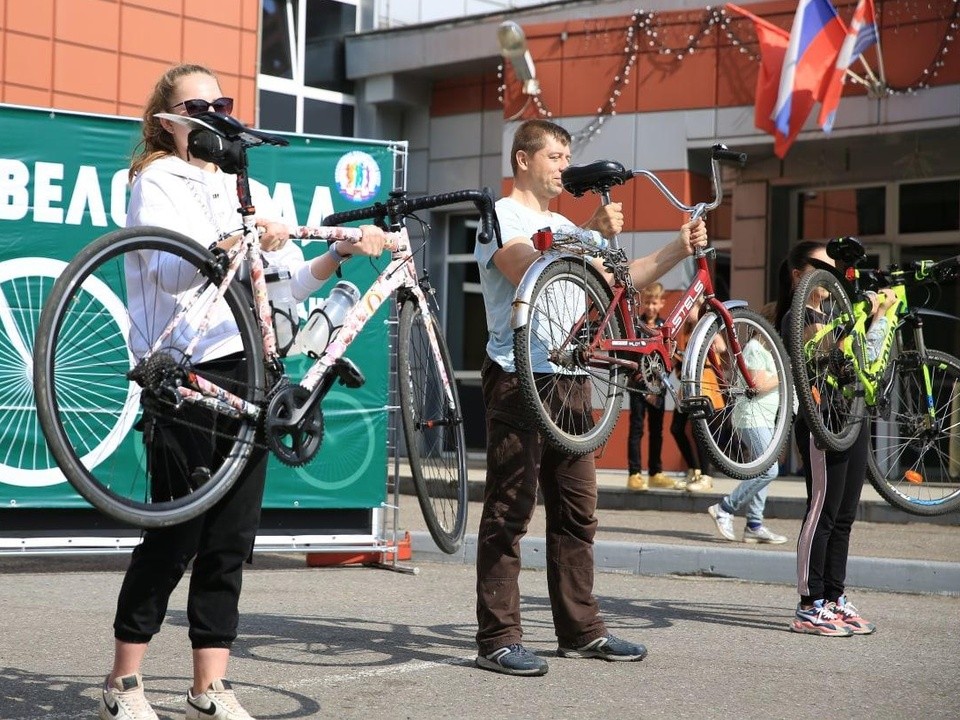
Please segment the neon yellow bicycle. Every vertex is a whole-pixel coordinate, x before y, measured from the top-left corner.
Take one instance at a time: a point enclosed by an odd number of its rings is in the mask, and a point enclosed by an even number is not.
[[[894,506],[916,515],[940,515],[960,508],[960,359],[926,346],[923,315],[945,315],[910,302],[908,290],[954,281],[960,273],[960,256],[937,262],[921,261],[902,267],[893,264],[884,270],[860,271],[857,267],[865,257],[864,247],[856,238],[846,237],[829,241],[827,251],[842,270],[822,266],[807,273],[799,281],[792,304],[788,342],[798,400],[818,447],[832,451],[847,450],[860,434],[863,422],[871,423],[868,477],[878,493]],[[875,318],[873,292],[887,290],[896,300]]]

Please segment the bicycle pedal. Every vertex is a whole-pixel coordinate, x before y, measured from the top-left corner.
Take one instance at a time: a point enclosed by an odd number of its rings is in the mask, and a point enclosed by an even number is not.
[[[360,388],[365,382],[365,377],[357,366],[348,358],[341,357],[335,363],[334,368],[340,383],[351,389]]]
[[[713,416],[716,412],[712,400],[707,396],[690,396],[681,401],[679,407],[682,412],[692,419],[707,419]]]

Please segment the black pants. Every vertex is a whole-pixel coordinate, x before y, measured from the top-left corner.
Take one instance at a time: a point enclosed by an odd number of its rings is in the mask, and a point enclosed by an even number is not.
[[[709,458],[694,436],[693,443],[688,435],[687,429],[690,424],[688,415],[675,408],[671,422],[670,431],[688,468],[701,470],[703,474],[710,475],[711,467]]]
[[[662,455],[664,412],[663,408],[648,403],[640,393],[630,392],[630,412],[628,442],[628,470],[630,474],[640,473],[642,469],[642,459],[641,444],[644,433],[644,417],[648,417],[649,441],[648,469],[651,476],[662,471]]]
[[[811,435],[804,421],[798,417],[794,427],[798,448],[803,459],[807,496],[807,506],[798,541],[797,554],[798,592],[804,605],[819,599],[835,601],[844,591],[851,528],[855,518],[865,477],[869,436],[869,422],[864,422],[861,434],[850,449],[844,452],[826,452],[816,448]]]
[[[167,610],[170,595],[193,559],[188,598],[189,635],[193,648],[229,648],[236,637],[239,620],[238,604],[241,588],[243,563],[250,557],[259,523],[266,471],[267,452],[255,448],[243,472],[229,492],[207,512],[192,520],[172,527],[146,531],[142,543],[134,549],[118,598],[114,627],[116,640],[134,643],[146,643],[159,631]],[[158,418],[152,418],[146,423],[145,440],[155,487],[177,487],[192,468],[204,465],[211,467],[211,456],[223,455],[225,438]],[[214,426],[218,432],[229,433],[231,422],[194,406],[183,406],[191,422]],[[242,360],[231,358],[203,364],[220,378],[227,376],[239,379],[244,367]],[[224,380],[220,383],[229,388],[230,382]]]

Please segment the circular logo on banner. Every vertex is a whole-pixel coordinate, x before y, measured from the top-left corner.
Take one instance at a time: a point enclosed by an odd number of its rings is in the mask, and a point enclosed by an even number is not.
[[[352,151],[340,157],[335,170],[335,178],[339,192],[346,199],[355,202],[365,202],[374,196],[380,187],[381,181],[380,169],[372,156],[365,152],[359,151]]]

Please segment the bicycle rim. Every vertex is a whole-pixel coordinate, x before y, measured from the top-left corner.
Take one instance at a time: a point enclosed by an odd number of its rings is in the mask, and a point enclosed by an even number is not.
[[[465,533],[467,510],[467,474],[462,412],[448,350],[435,317],[428,309],[422,309],[417,300],[411,298],[403,303],[399,315],[398,380],[399,399],[408,459],[418,500],[431,536],[443,552],[450,554],[459,550]],[[449,383],[450,398],[444,387],[443,379],[430,337],[430,329],[437,345],[443,370]]]
[[[863,386],[856,373],[855,362],[850,346],[853,339],[851,332],[855,319],[851,301],[839,280],[830,271],[818,269],[805,273],[800,279],[792,301],[788,343],[799,406],[819,448],[837,452],[849,449],[859,435],[864,416]]]
[[[782,342],[770,323],[756,312],[741,308],[732,309],[733,334],[738,340],[746,366],[753,372],[754,388],[750,388],[734,357],[725,327],[718,316],[714,316],[712,328],[705,337],[696,361],[692,394],[709,398],[714,412],[707,417],[693,419],[692,424],[697,439],[710,455],[715,465],[728,475],[735,478],[753,478],[767,472],[777,461],[789,436],[793,412],[793,391],[786,351]]]
[[[224,331],[235,339],[219,348],[227,357],[191,364],[181,352],[199,317],[212,302],[210,253],[186,236],[159,228],[130,228],[107,234],[84,249],[64,270],[44,305],[35,351],[34,368],[38,415],[49,448],[70,484],[90,503],[114,519],[143,528],[165,527],[197,516],[222,497],[238,476],[251,452],[256,430],[256,420],[230,418],[186,401],[175,408],[176,385],[192,373],[229,390],[250,403],[260,402],[264,366],[247,294],[233,286],[218,306],[211,332]],[[168,325],[176,310],[198,295],[196,303],[155,353],[147,350]],[[160,280],[169,291],[143,292],[158,285],[144,279],[149,275]],[[143,370],[135,381],[129,374],[135,366]],[[240,330],[229,333],[230,322]]]
[[[945,514],[960,508],[960,360],[945,353],[929,350],[921,366],[917,351],[904,352],[893,359],[892,383],[873,422],[868,459],[868,477],[879,494],[892,505],[912,514],[928,516]],[[933,421],[929,417],[923,367],[929,372],[932,387]]]
[[[558,260],[547,267],[538,279],[530,298],[528,322],[514,332],[514,354],[518,379],[527,409],[535,425],[550,445],[566,453],[580,455],[593,452],[607,441],[618,421],[626,375],[611,353],[590,347],[600,328],[599,323],[611,302],[611,289],[581,263],[568,260]],[[600,340],[620,340],[625,335],[618,310],[600,332]]]

